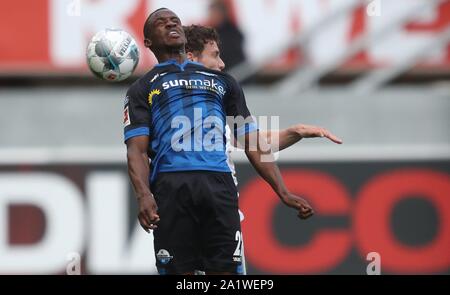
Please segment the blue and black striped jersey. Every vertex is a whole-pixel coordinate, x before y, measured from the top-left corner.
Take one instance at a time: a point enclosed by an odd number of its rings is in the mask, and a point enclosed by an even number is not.
[[[231,172],[227,164],[225,131],[226,119],[241,117],[233,122],[234,135],[238,137],[257,129],[256,123],[251,118],[241,86],[229,75],[218,71],[211,70],[198,63],[187,61],[179,65],[175,60],[169,60],[156,66],[132,85],[127,92],[124,105],[124,141],[136,136],[149,136],[149,155],[151,159],[152,171],[150,181],[154,181],[158,172],[203,170],[225,172]]]

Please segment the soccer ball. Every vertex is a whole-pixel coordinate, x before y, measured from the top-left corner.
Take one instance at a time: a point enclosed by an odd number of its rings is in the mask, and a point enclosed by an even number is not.
[[[121,81],[131,76],[139,61],[139,50],[135,41],[131,35],[124,31],[119,29],[105,29],[95,34],[89,43],[87,49],[87,63],[91,71],[99,78],[109,81]]]

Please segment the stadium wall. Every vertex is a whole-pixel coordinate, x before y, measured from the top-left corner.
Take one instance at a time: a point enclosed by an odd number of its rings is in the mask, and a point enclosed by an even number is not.
[[[249,274],[365,274],[370,261],[366,259],[369,253],[376,252],[381,256],[381,273],[386,274],[450,274],[450,256],[448,251],[450,243],[450,201],[450,177],[449,160],[409,160],[395,161],[382,159],[375,161],[281,161],[280,166],[287,184],[293,192],[309,199],[316,211],[315,217],[306,221],[299,220],[294,211],[283,206],[248,164],[240,161],[237,165],[240,195],[240,206],[244,214],[243,229],[246,258]],[[141,229],[136,219],[136,206],[124,163],[90,163],[80,164],[55,162],[51,164],[0,165],[0,226],[1,230],[0,257],[0,273],[39,274],[64,273],[70,264],[79,259],[82,273],[89,274],[155,274],[152,237]]]
[[[235,153],[241,194],[240,205],[245,215],[243,227],[249,273],[316,274],[365,274],[369,262],[366,258],[369,252],[378,252],[381,258],[381,270],[383,274],[424,273],[450,273],[450,223],[450,189],[449,108],[448,93],[441,88],[410,88],[403,89],[386,89],[378,93],[361,97],[338,89],[312,92],[282,99],[275,93],[252,88],[245,89],[251,110],[256,114],[278,115],[281,128],[299,122],[325,126],[344,139],[344,145],[335,145],[322,139],[303,140],[294,147],[279,153],[279,163],[288,185],[293,191],[311,201],[317,212],[313,219],[301,222],[290,209],[284,208],[248,164],[243,153]],[[65,273],[66,266],[80,258],[82,272],[88,274],[111,273],[155,273],[152,238],[141,229],[136,220],[136,206],[127,176],[121,122],[123,89],[119,87],[79,88],[5,88],[0,91],[0,131],[0,273]]]

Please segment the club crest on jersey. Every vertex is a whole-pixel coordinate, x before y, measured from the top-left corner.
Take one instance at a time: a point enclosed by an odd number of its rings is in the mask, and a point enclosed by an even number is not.
[[[169,252],[165,249],[161,249],[157,252],[156,256],[158,260],[159,260],[161,264],[168,264],[173,257],[174,256],[171,256]]]
[[[161,92],[159,89],[155,89],[151,90],[151,91],[148,96],[148,101],[149,105],[152,105],[153,97],[154,95],[158,95],[162,93]]]

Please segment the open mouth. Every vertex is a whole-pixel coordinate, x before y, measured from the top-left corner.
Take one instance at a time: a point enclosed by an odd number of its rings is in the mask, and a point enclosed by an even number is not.
[[[180,36],[180,34],[176,31],[170,31],[169,33],[169,37],[174,38],[179,38]]]

